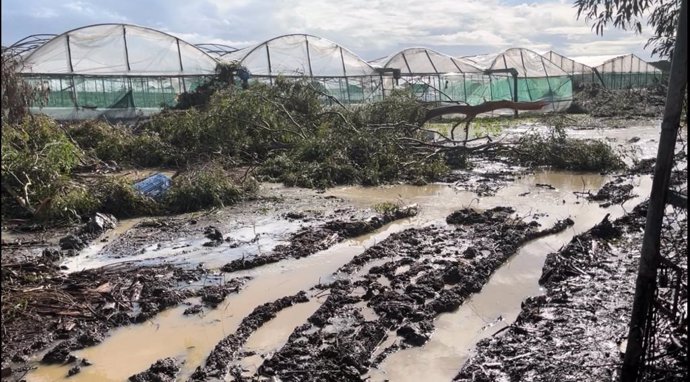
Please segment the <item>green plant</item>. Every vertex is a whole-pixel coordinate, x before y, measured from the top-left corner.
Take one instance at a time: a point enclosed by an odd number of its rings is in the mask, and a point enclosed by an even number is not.
[[[121,177],[108,176],[103,178],[92,187],[92,191],[100,203],[98,211],[112,214],[118,218],[125,218],[149,215],[155,215],[163,212],[162,206],[151,198],[145,196],[137,191],[129,179]]]
[[[34,215],[37,207],[56,195],[61,188],[65,185],[73,168],[79,163],[83,153],[69,138],[58,124],[53,120],[43,116],[27,117],[17,124],[2,123],[2,189],[5,200],[20,208],[10,208],[15,211],[23,210],[23,214]]]
[[[42,89],[32,87],[20,77],[21,62],[20,58],[12,54],[8,51],[3,51],[1,57],[1,68],[0,85],[2,122],[10,124],[19,123],[28,115],[29,107],[32,102],[42,103],[46,97],[46,91]]]
[[[519,142],[512,152],[512,157],[522,164],[530,166],[548,166],[558,169],[581,171],[588,171],[607,172],[626,167],[620,155],[609,145],[605,142],[597,140],[586,140],[569,138],[566,133],[564,119],[555,119],[546,134],[533,132],[525,135]]]
[[[199,168],[190,170],[175,178],[173,186],[165,195],[162,201],[168,210],[174,212],[189,212],[214,207],[222,207],[236,203],[248,195],[256,192],[258,185],[253,179],[246,179],[242,181],[236,181],[218,162],[211,162]]]
[[[401,205],[397,203],[389,202],[383,202],[373,205],[372,207],[375,211],[379,213],[384,215],[388,214],[392,214],[396,211],[400,209]]]

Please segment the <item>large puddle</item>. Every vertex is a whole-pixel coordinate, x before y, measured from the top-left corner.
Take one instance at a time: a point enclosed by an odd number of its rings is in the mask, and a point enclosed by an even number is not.
[[[530,219],[537,218],[545,228],[557,220],[571,217],[576,225],[562,233],[530,242],[493,275],[481,292],[473,296],[455,312],[439,316],[435,321],[436,331],[427,345],[391,354],[380,367],[370,373],[372,380],[408,381],[452,379],[478,340],[494,333],[514,320],[525,297],[539,294],[538,281],[546,254],[556,250],[575,234],[588,229],[610,212],[614,219],[632,208],[649,194],[651,179],[645,176],[633,179],[635,200],[605,209],[578,196],[575,192],[597,191],[611,178],[605,175],[550,171],[541,171],[533,174],[519,176],[498,190],[494,196],[482,197],[449,184],[434,184],[420,187],[404,185],[372,188],[342,187],[328,190],[326,194],[344,198],[356,206],[368,208],[377,203],[388,201],[419,205],[420,213],[415,217],[394,222],[369,235],[345,241],[307,258],[285,261],[232,275],[253,277],[239,294],[229,296],[218,308],[206,311],[201,315],[183,316],[186,305],[167,310],[146,323],[117,329],[100,345],[74,352],[77,357],[88,359],[93,365],[70,377],[69,381],[124,381],[130,376],[144,370],[157,360],[166,357],[177,357],[185,362],[180,380],[186,379],[221,339],[235,331],[241,320],[258,305],[305,290],[330,279],[335,271],[370,246],[401,230],[431,224],[445,224],[445,217],[453,211],[468,206],[485,209],[497,206],[512,206],[518,215]],[[242,361],[242,366],[251,371],[260,365],[263,356],[279,349],[295,327],[303,323],[324,299],[313,297],[310,302],[286,309],[250,337],[244,349],[257,354]],[[197,254],[179,246],[186,240],[193,247],[201,244],[180,238],[143,251],[139,260],[164,259],[169,262],[190,263]],[[300,227],[269,219],[233,235],[248,239],[253,236],[263,237],[255,250],[269,250],[277,242],[272,238],[276,231],[283,235]],[[25,376],[28,382],[65,380],[69,366],[42,366]],[[236,254],[225,248],[203,249],[205,267],[213,268],[225,263]],[[99,263],[98,250],[93,249],[67,265],[73,270]]]
[[[609,219],[614,220],[624,214],[626,204],[631,208],[646,198],[651,188],[651,177],[644,177],[635,182],[635,191],[639,196],[622,205],[617,205],[604,209],[595,204],[583,203],[575,210],[566,198],[566,203],[561,205],[562,212],[551,211],[557,216],[562,217],[568,215],[575,221],[575,225],[560,233],[532,241],[521,247],[518,253],[497,270],[480,292],[470,297],[457,311],[440,315],[435,321],[436,330],[430,340],[423,347],[411,348],[392,354],[376,369],[370,372],[370,381],[450,381],[455,376],[477,342],[482,339],[492,335],[514,321],[519,313],[522,301],[527,297],[542,294],[538,283],[546,255],[557,250],[575,235],[587,230],[602,220],[607,213],[611,214]],[[551,198],[544,199],[546,206],[555,195],[568,197],[555,191]]]

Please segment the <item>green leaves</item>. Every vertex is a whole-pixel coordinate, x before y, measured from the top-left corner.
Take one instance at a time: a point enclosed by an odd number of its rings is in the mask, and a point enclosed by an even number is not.
[[[638,33],[642,33],[642,25],[646,18],[649,25],[654,28],[654,36],[650,38],[645,46],[653,46],[652,54],[662,57],[671,57],[675,40],[675,34],[680,8],[680,0],[575,0],[574,4],[577,9],[577,18],[584,16],[585,20],[593,22],[592,27],[596,34],[603,35],[605,27],[611,24],[615,27],[625,30],[632,30]]]

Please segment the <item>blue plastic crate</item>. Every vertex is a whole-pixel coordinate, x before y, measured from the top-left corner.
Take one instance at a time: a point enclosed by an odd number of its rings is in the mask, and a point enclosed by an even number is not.
[[[135,184],[134,187],[140,192],[145,195],[153,198],[157,198],[163,195],[172,185],[172,179],[169,177],[161,173],[155,173],[149,177]]]

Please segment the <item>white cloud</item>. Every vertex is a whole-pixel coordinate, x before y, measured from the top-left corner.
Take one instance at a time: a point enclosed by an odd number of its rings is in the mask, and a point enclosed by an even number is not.
[[[632,52],[644,58],[650,55],[642,50],[649,34],[636,35],[632,32],[606,30],[604,37],[597,36],[583,20],[578,20],[571,0],[527,0],[523,3],[503,0],[438,0],[427,2],[416,0],[349,0],[327,1],[299,0],[270,1],[248,0],[182,0],[120,1],[115,4],[84,0],[71,0],[58,7],[47,0],[8,0],[2,2],[3,20],[3,41],[6,34],[14,34],[12,41],[33,33],[54,33],[97,22],[115,22],[126,21],[167,31],[193,43],[215,42],[242,47],[288,33],[308,33],[325,37],[341,44],[366,59],[384,56],[409,46],[428,46],[452,55],[465,55],[495,52],[514,46],[536,49],[553,49],[564,54],[582,54]],[[48,29],[44,17],[52,17]],[[41,15],[36,9],[46,10]],[[8,10],[12,16],[4,16]]]

